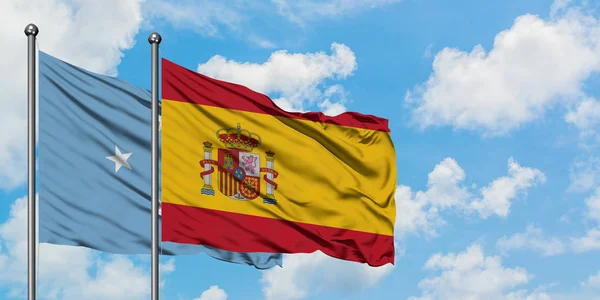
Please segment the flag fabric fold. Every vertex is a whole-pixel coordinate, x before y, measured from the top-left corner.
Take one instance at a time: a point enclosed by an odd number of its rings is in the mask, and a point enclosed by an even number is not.
[[[90,72],[62,61],[40,51],[39,56],[39,140],[38,144],[39,172],[39,241],[43,243],[82,246],[110,253],[125,254],[150,254],[151,244],[151,127],[150,92],[119,79]],[[178,255],[204,253],[224,261],[252,265],[262,270],[282,264],[282,255],[275,253],[244,253],[221,250],[216,247],[162,242],[160,252],[164,255]]]
[[[394,224],[396,212],[394,198],[396,184],[395,151],[389,134],[388,121],[374,116],[355,113],[346,113],[333,117],[317,113],[292,113],[281,110],[266,96],[239,85],[214,79],[184,68],[166,59],[162,59],[163,158],[163,241],[206,245],[232,251],[295,253],[309,253],[319,250],[332,257],[379,266],[394,262]]]

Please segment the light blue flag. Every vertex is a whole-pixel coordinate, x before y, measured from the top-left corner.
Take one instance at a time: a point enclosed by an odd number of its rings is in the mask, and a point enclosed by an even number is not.
[[[39,165],[39,241],[43,243],[82,246],[110,253],[127,254],[151,254],[151,127],[150,92],[118,79],[92,73],[40,52],[39,57],[39,145],[38,149]],[[213,257],[225,261],[253,265],[261,270],[282,264],[282,255],[270,253],[236,253],[199,245],[191,245],[163,242],[160,246],[163,255],[178,255],[204,252]]]

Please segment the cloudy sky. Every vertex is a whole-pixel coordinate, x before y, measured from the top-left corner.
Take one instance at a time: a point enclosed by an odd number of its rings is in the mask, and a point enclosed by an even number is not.
[[[149,89],[150,53],[147,37],[153,30],[162,34],[161,56],[212,77],[240,83],[267,94],[286,110],[319,111],[334,115],[347,110],[388,117],[397,153],[396,265],[376,268],[329,258],[320,253],[285,256],[284,267],[261,272],[251,267],[221,262],[203,255],[162,259],[162,299],[222,300],[227,299],[598,299],[600,292],[600,149],[600,2],[559,0],[454,0],[264,0],[260,1],[178,0],[2,0],[0,6],[0,83],[2,112],[0,142],[0,299],[20,299],[26,295],[26,165],[26,39],[22,31],[29,21],[39,25],[38,46],[43,51],[94,72],[115,76]],[[149,299],[149,256],[112,256],[85,248],[40,245],[39,292],[43,299]]]

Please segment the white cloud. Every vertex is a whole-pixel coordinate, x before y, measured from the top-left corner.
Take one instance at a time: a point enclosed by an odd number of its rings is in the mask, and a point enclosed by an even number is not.
[[[124,299],[147,298],[148,296],[150,287],[147,275],[142,268],[135,266],[133,262],[127,258],[122,256],[117,256],[107,262],[99,261],[96,266],[97,270],[95,277],[79,283],[84,292],[77,291],[71,295],[65,294],[64,298],[73,298],[79,294],[83,294],[80,299],[96,299],[100,298],[113,299]],[[71,286],[63,288],[70,292]]]
[[[452,209],[467,213],[478,213],[481,218],[488,218],[491,214],[506,218],[509,213],[512,201],[516,198],[519,193],[524,194],[526,190],[536,184],[544,181],[544,176],[542,172],[536,169],[521,166],[511,157],[508,161],[508,176],[500,177],[491,182],[488,186],[479,189],[480,198],[476,196],[474,192],[464,184],[465,172],[453,158],[446,158],[440,162],[428,176],[427,190],[423,191],[412,192],[409,186],[399,186],[396,192],[396,204],[398,208],[396,227],[397,236],[403,236],[407,234],[422,232],[430,236],[435,236],[439,227],[443,226],[445,222],[440,216],[441,211]]]
[[[596,188],[595,193],[588,197],[585,201],[587,208],[587,216],[591,219],[597,221],[600,225],[600,188]]]
[[[512,157],[508,162],[508,176],[501,177],[496,179],[489,185],[481,190],[482,198],[476,200],[470,203],[470,209],[478,212],[482,218],[486,218],[493,214],[503,217],[507,216],[509,212],[511,204],[510,200],[514,199],[519,192],[525,193],[527,189],[539,183],[544,183],[546,179],[543,173],[539,170],[520,166]]]
[[[219,26],[224,26],[231,30],[236,30],[240,28],[245,19],[239,9],[240,1],[228,1],[227,4],[221,1],[201,0],[168,1],[160,0],[148,0],[144,5],[144,15],[153,20],[165,20],[178,29],[185,29],[209,36],[219,36]]]
[[[433,236],[437,235],[437,229],[445,225],[445,221],[439,217],[438,209],[430,205],[427,197],[414,195],[409,186],[399,186],[396,190],[395,196],[397,209],[396,221],[395,225],[396,237],[401,238],[409,234],[422,232],[428,236]],[[423,195],[427,193],[419,191],[416,195]]]
[[[542,291],[535,291],[531,293],[527,293],[529,292],[525,290],[519,290],[521,291],[513,292],[509,293],[502,298],[504,300],[547,300],[556,299],[547,293]]]
[[[415,300],[420,299],[504,299],[508,297],[514,299],[523,299],[523,292],[511,294],[511,290],[528,283],[532,277],[525,269],[519,267],[511,268],[503,266],[501,258],[497,256],[484,256],[483,250],[480,245],[473,244],[464,251],[457,254],[451,253],[444,255],[438,253],[431,256],[424,266],[425,270],[439,271],[439,275],[426,278],[419,282],[419,287],[422,291],[422,296],[418,298],[414,297],[410,298]]]
[[[148,19],[145,25],[152,28],[152,22],[165,20],[175,28],[189,30],[205,36],[221,37],[226,33],[232,33],[261,48],[269,49],[276,48],[275,43],[256,34],[252,28],[256,18],[260,18],[261,22],[272,19],[273,15],[282,15],[295,24],[303,26],[309,21],[341,16],[350,13],[359,12],[363,10],[376,8],[401,0],[329,0],[323,1],[319,0],[291,1],[286,0],[254,1],[250,4],[245,0],[230,0],[226,1],[212,0],[148,0],[144,6],[145,15]],[[278,17],[275,22],[280,22]]]
[[[330,46],[332,53],[329,55],[323,52],[300,54],[302,53],[291,53],[282,50],[273,52],[267,61],[261,64],[255,63],[242,63],[227,59],[219,55],[214,56],[205,63],[198,66],[198,72],[219,79],[244,85],[258,92],[278,96],[274,100],[282,109],[303,111],[306,105],[312,105],[318,100],[323,108],[331,113],[336,114],[345,110],[343,103],[345,99],[343,89],[337,85],[323,87],[325,79],[343,79],[351,75],[357,67],[355,55],[350,48],[342,44],[334,43]],[[342,98],[337,101],[332,101],[333,97]]]
[[[318,108],[326,115],[331,116],[335,116],[340,114],[346,111],[346,107],[344,105],[346,102],[346,95],[343,86],[338,84],[329,87],[323,94],[324,100],[317,104]]]
[[[600,185],[600,158],[592,156],[585,160],[576,161],[573,165],[570,171],[570,177],[571,183],[568,189],[569,191],[578,192],[584,192],[589,191]]]
[[[565,119],[568,122],[573,124],[582,130],[588,130],[592,128],[600,123],[600,102],[592,98],[588,98],[578,103],[575,109],[566,114]]]
[[[600,227],[596,227],[588,230],[584,236],[571,238],[571,246],[574,252],[579,253],[593,251],[600,251]],[[600,188],[596,188],[593,194],[588,197],[585,201],[586,207],[586,217],[591,220],[596,222],[597,225],[600,225]]]
[[[563,11],[569,7],[569,4],[571,4],[572,0],[555,0],[551,6],[550,13],[552,16],[556,16],[559,13]]]
[[[248,34],[248,40],[260,48],[268,49],[272,49],[277,47],[275,43],[271,41],[258,36],[254,34],[250,34],[249,36]]]
[[[541,253],[544,256],[552,256],[562,254],[565,252],[566,248],[565,244],[559,239],[555,237],[545,237],[541,229],[534,226],[528,226],[524,233],[517,233],[509,237],[504,236],[497,241],[496,245],[499,250],[504,253],[513,250],[525,249]]]
[[[225,2],[217,0],[147,0],[144,6],[144,14],[148,19],[145,25],[152,27],[149,21],[158,21],[165,20],[175,28],[190,30],[206,36],[219,37],[225,32],[236,33],[255,45],[264,48],[275,48],[274,43],[258,36],[252,32],[252,24],[255,18],[253,15],[259,15],[262,20],[271,18],[274,14],[286,17],[288,21],[303,26],[309,21],[341,16],[351,13],[360,12],[366,9],[372,9],[400,1],[400,0],[318,0],[292,1],[286,0],[254,1],[250,4],[245,0],[229,0]]]
[[[303,1],[287,0],[271,0],[278,8],[279,13],[289,18],[289,20],[298,24],[303,25],[306,21],[310,21],[315,19],[327,17],[338,17],[347,14],[368,9],[372,9],[393,3],[400,2],[400,0],[315,0],[307,0]]]
[[[428,181],[427,185],[428,189],[426,193],[428,200],[428,202],[435,206],[443,208],[462,205],[469,199],[469,193],[466,188],[459,185],[465,178],[465,172],[453,158],[447,158],[438,164],[437,164],[432,172],[428,174]]]
[[[395,197],[397,206],[396,225],[396,233],[399,238],[409,233],[416,233],[421,231],[428,235],[433,236],[437,234],[436,229],[446,223],[439,216],[439,211],[445,209],[453,207],[463,207],[470,197],[468,189],[461,184],[465,177],[465,173],[455,160],[451,158],[446,158],[437,164],[432,172],[428,174],[427,191],[422,191],[412,192],[410,187],[406,186],[398,186]]]
[[[127,256],[119,255],[111,255],[103,258],[98,252],[86,248],[45,244],[40,244],[38,258],[39,269],[38,278],[38,292],[41,298],[61,299],[65,300],[76,299],[99,299],[124,300],[145,299],[149,298],[150,286],[149,273],[147,268],[136,264]],[[8,288],[12,296],[24,296],[27,282],[26,274],[27,258],[27,207],[26,198],[20,198],[15,201],[11,207],[9,219],[4,223],[0,225],[0,278],[0,285]],[[162,268],[161,276],[165,276],[174,270],[173,260],[169,260]]]
[[[142,19],[141,8],[141,0],[73,1],[63,0],[34,0],[25,2],[18,0],[2,0],[0,4],[0,38],[5,46],[0,49],[0,88],[3,92],[0,102],[3,113],[0,123],[3,133],[0,137],[0,188],[11,188],[23,183],[25,179],[26,139],[26,37],[23,32],[26,25],[31,22],[39,26],[38,44],[41,50],[62,59],[95,72],[114,75],[123,54],[122,51],[132,47]]]
[[[267,300],[285,300],[302,299],[312,294],[326,291],[344,294],[351,293],[374,287],[386,276],[393,272],[394,266],[390,264],[379,267],[371,267],[365,264],[340,260],[328,256],[319,251],[311,254],[297,254],[285,256],[285,268],[275,268],[264,271],[261,280],[264,295]]]
[[[203,292],[199,298],[193,299],[196,300],[225,300],[229,299],[225,291],[217,286],[211,286],[210,288]]]
[[[564,9],[564,5],[558,3],[555,9],[556,14],[549,20],[544,20],[537,16],[527,14],[516,18],[512,27],[497,34],[494,40],[493,48],[487,53],[481,45],[476,45],[470,53],[453,48],[445,48],[438,52],[433,63],[433,72],[425,83],[408,92],[405,99],[413,108],[414,121],[422,127],[450,125],[457,129],[482,131],[486,135],[504,134],[534,120],[542,118],[546,110],[556,104],[569,104],[584,97],[582,86],[591,74],[600,70],[600,22],[595,18],[584,14],[580,9]]]
[[[600,250],[600,228],[595,228],[588,230],[585,236],[575,238],[571,238],[571,245],[574,252],[579,253],[591,251],[596,251]]]
[[[336,116],[346,111],[346,107],[343,104],[339,103],[331,103],[329,99],[325,99],[323,102],[318,104],[318,106],[323,113],[324,114],[330,116]]]
[[[432,50],[433,48],[433,44],[431,44],[427,46],[423,54],[424,57],[427,58],[431,57],[433,55]]]
[[[600,291],[600,271],[599,271],[594,275],[590,275],[586,281],[581,284],[584,288],[596,289]]]

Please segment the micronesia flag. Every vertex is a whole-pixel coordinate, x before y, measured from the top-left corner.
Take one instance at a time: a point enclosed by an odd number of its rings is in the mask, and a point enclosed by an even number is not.
[[[82,246],[110,253],[125,254],[151,254],[151,92],[116,78],[95,74],[57,59],[43,52],[39,52],[39,172],[39,243]],[[225,261],[252,265],[261,270],[282,264],[282,255],[270,253],[237,253],[203,246],[162,242],[160,252],[165,255],[178,255],[204,252],[213,257]],[[198,177],[200,187],[203,181]]]

